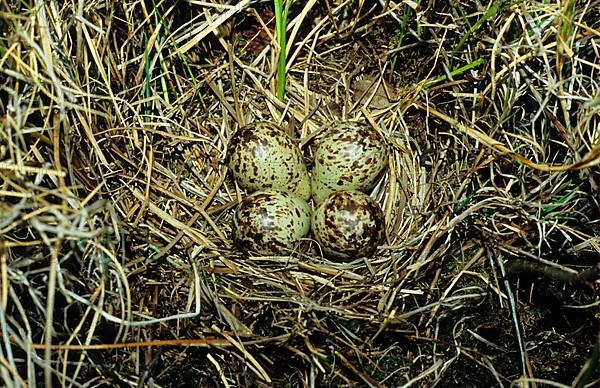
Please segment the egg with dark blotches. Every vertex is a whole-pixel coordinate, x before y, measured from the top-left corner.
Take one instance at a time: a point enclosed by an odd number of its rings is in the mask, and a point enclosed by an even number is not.
[[[313,215],[312,222],[313,235],[318,242],[325,256],[345,260],[351,260],[371,256],[384,239],[385,230],[385,224],[383,212],[375,200],[364,193],[356,191],[339,191],[329,195],[317,208]]]
[[[349,190],[366,191],[372,188],[387,166],[388,160],[388,148],[385,142],[370,125],[354,122],[339,122],[331,125],[317,144],[314,155],[314,163],[311,181],[313,199],[318,203],[325,199],[330,193],[341,190]]]
[[[237,130],[230,140],[228,148],[228,166],[232,172],[234,178],[240,187],[250,192],[261,190],[274,189],[292,193],[305,200],[309,199],[311,194],[309,174],[301,151],[291,137],[275,125],[267,122],[260,122],[247,125]]]
[[[298,247],[299,241],[310,233],[311,210],[304,200],[290,193],[272,190],[256,192],[248,196],[238,204],[234,216],[234,242],[239,249],[248,252],[254,252],[264,255],[283,255],[288,254]]]

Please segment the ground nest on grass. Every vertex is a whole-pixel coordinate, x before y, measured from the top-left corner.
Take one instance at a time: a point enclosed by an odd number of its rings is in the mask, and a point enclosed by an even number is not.
[[[277,98],[280,48],[275,31],[277,8],[269,1],[78,1],[0,0],[0,375],[5,386],[509,386],[514,385],[593,386],[598,383],[599,230],[600,94],[600,6],[599,0],[550,2],[516,1],[294,1],[288,6],[284,99]],[[240,126],[261,120],[276,123],[293,135],[310,165],[314,137],[326,124],[341,120],[365,122],[386,138],[390,151],[388,170],[370,193],[385,213],[386,239],[373,256],[342,263],[322,257],[316,245],[283,258],[241,253],[232,243],[232,217],[236,204],[248,194],[236,185],[224,162],[229,138]]]

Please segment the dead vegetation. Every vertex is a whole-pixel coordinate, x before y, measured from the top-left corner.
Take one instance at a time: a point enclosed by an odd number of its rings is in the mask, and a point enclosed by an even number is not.
[[[283,103],[275,97],[278,48],[274,42],[272,3],[244,0],[229,5],[210,1],[0,1],[0,303],[0,375],[5,386],[374,386],[509,386],[513,385],[592,386],[598,384],[598,305],[600,117],[600,6],[599,0],[551,2],[509,1],[323,1],[293,2],[288,19],[287,90]],[[388,172],[372,193],[386,213],[387,241],[373,257],[340,264],[322,258],[315,248],[289,257],[255,257],[242,254],[230,243],[233,206],[246,194],[236,188],[223,163],[229,137],[240,125],[261,119],[282,124],[299,140],[309,162],[313,138],[323,124],[339,119],[367,121],[386,137],[393,152]]]

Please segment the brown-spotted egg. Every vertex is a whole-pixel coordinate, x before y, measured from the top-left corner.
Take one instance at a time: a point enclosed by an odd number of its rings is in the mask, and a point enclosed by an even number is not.
[[[313,199],[318,203],[325,199],[330,193],[341,190],[349,190],[366,191],[371,189],[381,175],[387,165],[388,159],[388,149],[384,141],[369,125],[353,122],[339,122],[332,125],[318,143],[315,151],[311,182]]]
[[[370,197],[362,192],[354,191],[339,191],[329,195],[317,208],[313,215],[312,224],[312,230],[315,238],[326,256],[346,260],[352,260],[372,255],[384,238],[384,215],[379,205]]]
[[[228,165],[233,174],[234,178],[242,188],[251,192],[259,190],[274,189],[292,193],[305,200],[309,199],[311,194],[310,179],[301,151],[291,138],[276,125],[266,122],[260,122],[247,125],[239,129],[231,138],[228,149]]]
[[[255,192],[241,201],[237,207],[234,217],[234,243],[244,251],[250,251],[265,255],[281,255],[291,253],[298,245],[301,239],[309,233],[310,229],[311,211],[306,201],[290,193],[270,190]]]

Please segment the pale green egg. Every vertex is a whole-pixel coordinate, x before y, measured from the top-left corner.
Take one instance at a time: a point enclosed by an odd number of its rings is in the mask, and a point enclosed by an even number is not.
[[[314,156],[314,165],[312,171],[311,183],[313,199],[318,203],[322,202],[330,193],[341,190],[350,190],[365,191],[370,190],[384,171],[388,162],[388,148],[386,144],[370,125],[353,122],[339,122],[331,125],[317,144]]]
[[[302,153],[294,141],[276,125],[266,122],[260,122],[247,125],[239,129],[230,140],[228,148],[228,166],[239,186],[250,192],[261,190],[274,189],[292,193],[305,200],[309,199],[311,194],[310,179]]]

